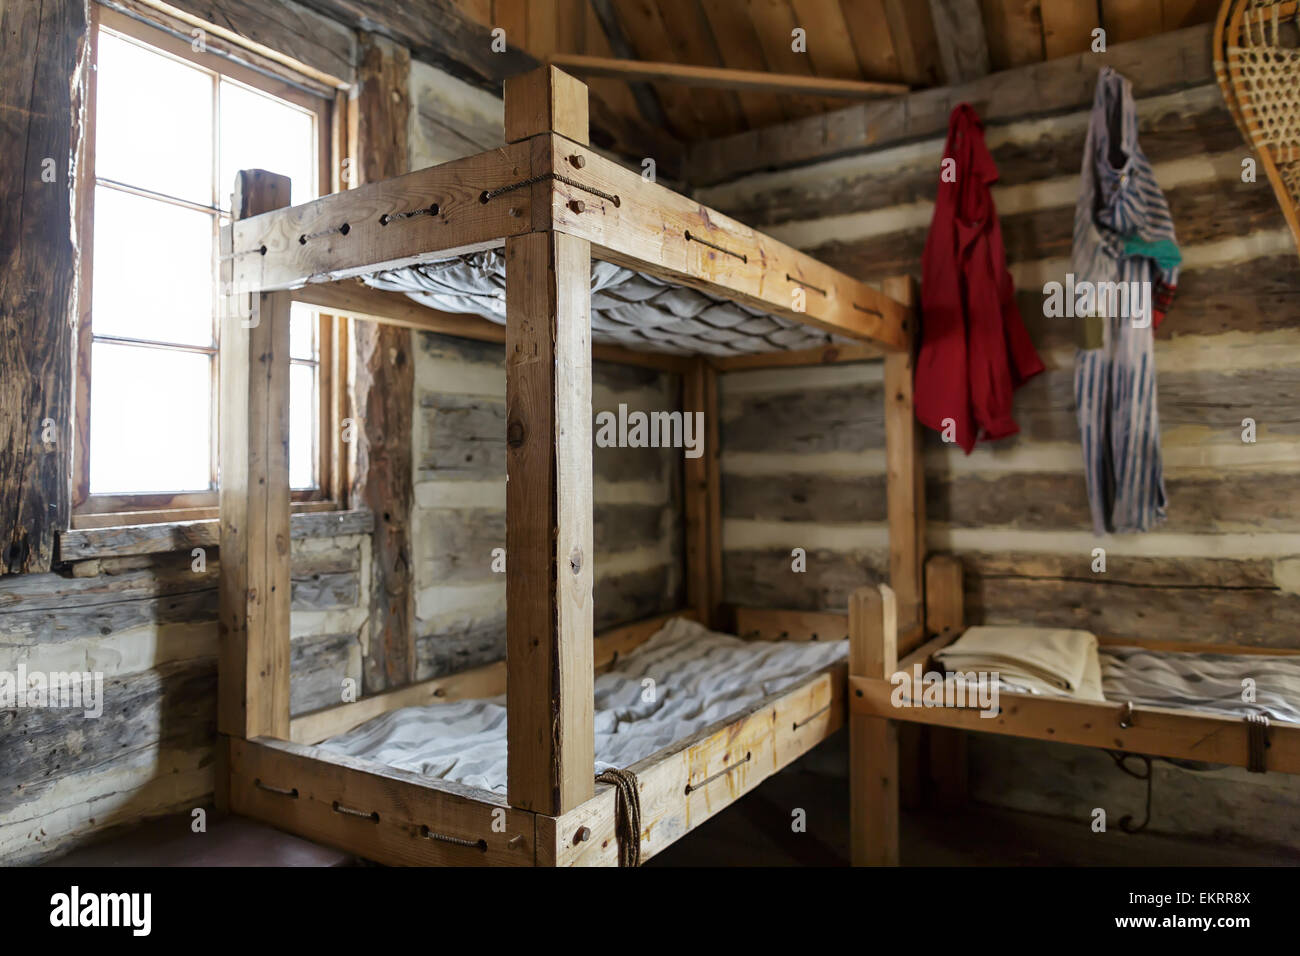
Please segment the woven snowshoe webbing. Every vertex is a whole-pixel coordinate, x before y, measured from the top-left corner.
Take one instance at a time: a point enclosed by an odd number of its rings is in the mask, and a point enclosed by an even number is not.
[[[641,811],[637,778],[630,770],[611,768],[596,776],[596,781],[613,785],[616,795],[616,833],[619,855],[619,866],[624,867],[635,867],[640,865],[641,857],[640,841],[641,827]]]

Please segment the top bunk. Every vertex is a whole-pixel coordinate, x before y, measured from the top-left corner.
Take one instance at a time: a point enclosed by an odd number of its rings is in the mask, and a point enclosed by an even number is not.
[[[231,295],[298,289],[358,277],[372,289],[404,293],[419,303],[446,312],[467,312],[504,325],[506,239],[550,230],[589,242],[592,260],[592,340],[637,351],[727,357],[829,345],[865,344],[884,352],[908,352],[910,341],[909,307],[883,292],[604,157],[587,144],[586,86],[553,67],[510,79],[505,89],[506,145],[487,152],[235,221],[221,230],[222,280]]]

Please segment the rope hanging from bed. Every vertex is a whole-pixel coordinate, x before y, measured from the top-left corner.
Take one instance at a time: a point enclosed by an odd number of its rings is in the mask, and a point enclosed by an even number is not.
[[[1107,752],[1115,762],[1117,767],[1126,774],[1146,783],[1146,795],[1144,817],[1140,824],[1134,825],[1132,814],[1124,815],[1118,823],[1123,832],[1130,834],[1138,833],[1145,829],[1150,822],[1151,816],[1153,774],[1151,757],[1143,755],[1108,750]],[[1144,772],[1140,772],[1129,767],[1126,762],[1131,758],[1144,762]]]
[[[641,811],[637,778],[634,773],[627,769],[610,768],[597,775],[595,781],[610,784],[615,788],[616,800],[616,833],[620,867],[635,867],[640,865],[641,857],[640,841],[641,827]]]

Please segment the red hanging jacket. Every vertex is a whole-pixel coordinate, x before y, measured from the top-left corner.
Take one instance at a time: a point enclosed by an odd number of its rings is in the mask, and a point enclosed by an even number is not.
[[[977,440],[994,440],[1020,431],[1012,416],[1012,392],[1044,367],[1026,331],[1015,301],[1014,283],[1007,269],[1001,231],[989,186],[998,180],[998,171],[986,147],[980,118],[969,104],[960,104],[952,111],[933,217],[922,258],[922,338],[915,372],[915,410],[920,423],[943,433],[945,419],[952,419],[956,441],[969,454]]]

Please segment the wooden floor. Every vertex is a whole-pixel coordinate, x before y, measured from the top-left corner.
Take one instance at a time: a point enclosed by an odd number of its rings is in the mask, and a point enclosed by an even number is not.
[[[960,812],[902,811],[900,857],[903,866],[1225,866],[1300,865],[1300,851],[1245,848],[1152,834],[1094,833],[1086,824],[1044,816],[972,806]],[[650,861],[647,866],[848,866],[848,781],[795,768],[772,779]],[[791,832],[795,809],[806,811],[807,832]]]

